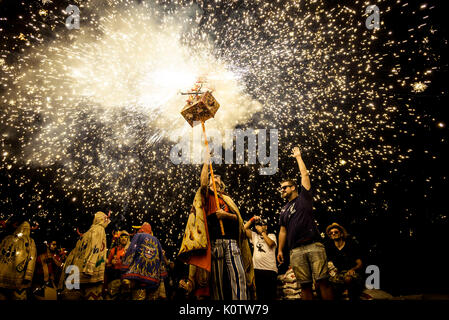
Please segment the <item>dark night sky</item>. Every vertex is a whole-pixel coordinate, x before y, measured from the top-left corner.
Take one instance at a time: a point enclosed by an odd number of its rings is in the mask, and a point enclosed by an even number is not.
[[[325,126],[317,129],[310,124],[321,119],[334,103],[331,97],[321,109],[316,101],[314,115],[298,122],[300,111],[288,98],[288,107],[253,116],[243,127],[259,127],[268,122],[272,128],[279,128],[279,173],[271,177],[254,174],[256,166],[233,165],[226,167],[225,177],[231,196],[239,202],[244,220],[260,212],[257,203],[271,204],[263,211],[274,231],[278,229],[277,213],[283,202],[273,190],[282,177],[292,177],[297,171],[295,162],[288,156],[292,145],[300,142],[307,146],[303,161],[313,170],[311,176],[313,187],[319,188],[320,199],[332,198],[325,203],[315,198],[315,211],[320,230],[335,221],[344,225],[365,250],[364,263],[379,265],[381,272],[381,289],[396,295],[447,291],[449,284],[447,277],[438,278],[448,227],[448,210],[447,206],[449,149],[448,140],[448,53],[446,16],[440,1],[402,1],[400,5],[393,1],[383,1],[380,7],[383,25],[371,47],[364,46],[367,55],[384,56],[370,80],[377,85],[372,90],[379,90],[379,84],[394,85],[394,90],[388,92],[389,105],[397,105],[397,111],[391,115],[392,129],[380,124],[371,131],[371,138],[352,143],[348,149],[341,147],[341,143],[354,137],[362,125],[351,111],[366,95],[357,86],[348,90],[353,93],[339,108],[351,116],[343,120],[341,129]],[[143,189],[149,179],[152,187],[145,190],[145,195],[156,203],[149,206],[137,193],[129,201],[105,202],[87,205],[83,200],[94,196],[83,190],[70,190],[60,186],[58,176],[63,165],[58,163],[48,166],[25,166],[20,162],[11,162],[4,156],[0,168],[0,219],[39,221],[40,229],[32,233],[36,243],[57,238],[69,251],[74,247],[76,239],[75,227],[84,232],[90,227],[94,211],[113,211],[114,223],[107,229],[108,237],[114,228],[130,228],[148,220],[169,254],[173,256],[180,244],[180,238],[199,178],[200,166],[178,167],[162,164],[171,145],[169,141],[161,139],[156,147],[137,144],[126,153],[138,150],[140,162],[152,161],[151,170],[136,178],[130,175],[119,182],[131,189]],[[30,34],[30,12],[36,12],[42,5],[35,0],[24,6],[18,1],[0,0],[0,35],[2,39],[0,57],[10,65],[18,65],[29,48],[16,38],[19,33]],[[22,142],[31,139],[37,130],[46,120],[39,111],[29,111],[33,120],[22,127],[8,123],[12,107],[2,98],[0,133],[15,133],[2,138],[1,147],[20,160],[22,154]],[[377,149],[380,144],[393,146],[393,156],[384,161],[381,155],[373,155],[370,169],[357,166],[349,170],[336,166],[334,170],[320,171],[320,167],[338,161],[341,152],[350,154],[360,147]],[[274,88],[267,101],[281,101],[295,89],[284,85],[293,79],[279,80],[279,85],[259,79],[257,73],[250,73],[244,78],[247,92],[256,99],[260,98],[260,90],[267,92]],[[233,38],[233,44],[226,43],[227,28],[220,19],[211,22],[204,17],[199,26],[208,32],[214,31],[215,42],[220,49],[217,54],[225,56],[232,48],[245,47],[249,43],[245,37]],[[106,125],[86,117],[82,133],[86,145],[99,145]],[[397,78],[410,78],[430,67],[436,67],[426,79],[430,81],[424,92],[412,92],[409,79],[406,86],[397,86]],[[326,9],[348,7],[362,12],[363,5],[347,1],[326,1]],[[54,40],[54,32],[69,33],[58,24],[54,31],[46,29],[41,32],[45,44]],[[413,42],[410,35],[415,39],[428,38],[429,55],[423,56],[418,45]],[[240,10],[256,9],[245,1],[238,1],[233,5]],[[235,53],[235,65],[244,67],[248,62]],[[70,2],[53,0],[53,6],[61,10]],[[390,160],[411,149],[405,161]],[[150,212],[132,217],[130,213],[139,211],[144,205]],[[398,64],[402,65],[400,74],[392,77],[391,70]],[[317,133],[330,137],[322,143],[316,140]],[[395,42],[394,46],[385,46],[388,31],[393,33],[387,38]],[[9,83],[8,79],[0,68],[1,83]],[[380,94],[372,100],[379,102],[386,99],[386,95]],[[0,85],[0,96],[7,96],[7,88]],[[370,121],[381,121],[375,117],[383,111],[374,111]],[[223,5],[214,12],[219,16],[227,8]],[[303,67],[299,64],[290,66],[300,73]],[[156,151],[152,159],[147,158],[147,150]],[[432,10],[418,10],[425,2]],[[143,125],[135,129],[147,136]],[[358,82],[355,66],[352,81]],[[424,16],[427,25],[419,28]],[[383,10],[389,5],[393,8],[384,14]],[[168,213],[156,215],[164,207]],[[283,9],[287,0],[276,5]],[[67,151],[75,158],[76,149]],[[266,62],[266,67],[271,68],[274,62]],[[386,181],[377,186],[373,189],[376,181]],[[354,129],[347,126],[350,121],[354,122]],[[266,33],[260,37],[269,39],[270,35]],[[356,175],[361,176],[360,180],[351,180]],[[206,8],[208,1],[199,1]],[[346,181],[351,181],[350,188],[346,187]],[[172,182],[165,180],[169,174]],[[438,31],[431,35],[430,29]],[[17,54],[23,47],[24,53]],[[29,116],[24,110],[23,117]]]

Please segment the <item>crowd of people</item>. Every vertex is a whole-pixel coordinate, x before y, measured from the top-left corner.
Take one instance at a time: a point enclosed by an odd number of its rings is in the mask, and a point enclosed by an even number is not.
[[[357,245],[349,236],[345,228],[336,222],[326,227],[327,247],[313,216],[313,200],[309,175],[299,148],[294,147],[291,156],[296,159],[301,177],[300,186],[294,179],[282,180],[279,188],[280,196],[288,202],[280,209],[278,237],[268,230],[267,221],[258,215],[245,222],[236,204],[226,191],[226,186],[219,171],[210,174],[210,158],[206,157],[200,177],[200,186],[196,192],[187,222],[179,251],[174,261],[167,259],[161,243],[153,234],[151,226],[147,221],[140,226],[134,227],[136,231],[131,234],[124,230],[114,233],[111,247],[107,245],[106,229],[111,218],[103,212],[97,212],[89,230],[80,236],[73,250],[69,253],[63,249],[58,249],[57,241],[48,242],[42,252],[37,253],[36,245],[31,237],[31,225],[26,221],[17,226],[13,234],[8,235],[0,242],[0,300],[23,300],[27,299],[44,300],[185,300],[268,300],[282,299],[277,288],[280,279],[290,279],[289,289],[294,291],[294,295],[304,300],[359,299],[363,287],[361,255]]]

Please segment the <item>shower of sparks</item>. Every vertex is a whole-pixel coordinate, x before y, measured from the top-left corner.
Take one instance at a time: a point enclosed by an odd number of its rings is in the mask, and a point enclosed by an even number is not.
[[[424,92],[426,90],[427,86],[427,85],[421,82],[417,82],[410,85],[413,87],[413,92]]]
[[[65,212],[51,212],[46,204],[60,201],[61,192],[70,202],[83,204],[73,210],[90,214],[105,207],[112,208],[125,216],[128,223],[155,221],[162,225],[179,218],[179,213],[187,214],[194,190],[198,186],[199,166],[174,166],[169,159],[170,148],[174,145],[173,131],[179,137],[191,131],[179,112],[186,102],[180,91],[189,89],[200,76],[206,75],[221,106],[216,118],[209,125],[219,128],[277,128],[280,134],[280,165],[283,175],[294,175],[296,171],[287,157],[293,145],[300,143],[310,166],[317,202],[330,213],[343,211],[334,201],[343,188],[349,190],[363,182],[371,184],[374,195],[386,181],[377,181],[374,171],[380,163],[385,163],[388,173],[394,173],[412,152],[391,144],[390,136],[412,134],[400,126],[398,113],[419,124],[424,120],[414,116],[415,110],[406,98],[399,103],[395,93],[423,92],[431,82],[433,70],[437,70],[439,55],[430,47],[429,38],[438,37],[438,31],[425,20],[407,31],[410,36],[396,40],[381,19],[381,30],[374,32],[365,28],[365,1],[354,1],[350,6],[338,1],[332,6],[326,5],[327,1],[249,1],[151,1],[111,0],[70,1],[80,7],[80,30],[65,29],[65,9],[70,2],[42,0],[42,2],[22,2],[27,17],[19,16],[17,20],[29,19],[24,28],[6,33],[8,21],[0,17],[0,33],[5,40],[0,48],[1,87],[0,96],[2,111],[0,115],[2,158],[1,169],[10,179],[7,184],[25,188],[31,184],[35,194],[10,195],[26,200],[18,210],[28,211],[35,219],[57,216],[62,220]],[[275,191],[280,174],[258,182],[258,166],[250,166],[244,176],[229,173],[238,187],[230,192],[244,209],[244,214],[265,214],[274,222],[280,201]],[[407,1],[383,1],[377,3],[383,16],[409,8]],[[181,235],[182,225],[174,223],[168,230],[167,246],[175,246]],[[28,175],[31,170],[51,179],[51,191]],[[417,55],[426,62],[413,75],[405,68]],[[413,14],[424,15],[435,7],[429,4],[415,6]],[[6,204],[2,214],[5,218],[14,213]],[[416,47],[413,52],[404,52],[407,41]],[[272,197],[260,197],[262,191],[274,193]],[[368,205],[368,200],[361,199],[361,205]],[[64,221],[69,224],[76,225],[76,221]]]

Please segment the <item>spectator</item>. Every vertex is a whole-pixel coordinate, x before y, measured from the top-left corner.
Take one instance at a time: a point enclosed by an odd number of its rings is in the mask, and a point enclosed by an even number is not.
[[[129,246],[130,242],[130,237],[128,231],[118,231],[118,244],[110,250],[106,266],[107,281],[106,300],[116,300],[119,298],[121,291],[121,270],[123,258]]]
[[[58,251],[56,241],[52,241],[50,244],[45,246],[45,252],[41,254],[37,257],[36,264],[35,275],[34,273],[33,284],[34,289],[33,291],[34,297],[38,300],[57,300],[57,287],[55,283],[61,273],[63,263]]]
[[[245,224],[244,228],[248,238],[249,238],[253,245],[253,260],[257,297],[258,300],[275,300],[276,296],[277,284],[276,282],[278,269],[276,263],[276,236],[272,233],[267,233],[267,223],[258,216],[254,216]],[[254,221],[256,232],[249,230]]]
[[[336,292],[339,297],[357,300],[362,292],[363,288],[363,280],[359,272],[362,267],[362,262],[360,252],[358,246],[353,240],[349,239],[346,229],[337,223],[333,223],[326,228],[326,233],[333,242],[327,247],[328,260],[333,263],[336,269],[335,275],[330,277],[330,281]]]
[[[132,300],[151,300],[166,299],[164,280],[167,275],[166,267],[164,262],[162,246],[157,238],[153,236],[151,225],[145,222],[133,238],[129,247],[124,257],[122,267],[123,274],[122,278],[127,285],[132,289]]]
[[[280,216],[280,225],[278,258],[279,264],[284,262],[283,250],[286,245],[290,253],[290,264],[300,285],[302,290],[301,295],[303,300],[313,300],[312,286],[314,279],[320,290],[322,298],[326,300],[333,300],[332,290],[328,283],[328,270],[326,254],[324,246],[320,241],[321,238],[316,224],[313,217],[313,211],[310,179],[299,148],[295,147],[292,152],[292,157],[296,158],[301,175],[301,190],[298,192],[297,184],[292,180],[286,180],[282,182],[279,190],[282,198],[287,199],[288,203],[282,208]]]
[[[0,300],[27,300],[27,291],[30,287],[34,272],[36,260],[36,247],[34,241],[30,236],[30,224],[24,221],[12,234],[5,237],[0,244]]]
[[[107,256],[106,236],[105,229],[110,222],[109,218],[104,212],[96,212],[93,223],[89,230],[79,239],[76,245],[67,258],[63,267],[63,271],[59,285],[59,289],[64,289],[62,293],[62,298],[68,300],[84,299],[87,300],[102,300],[102,289],[104,280],[105,268]],[[76,266],[79,271],[79,278],[80,288],[79,290],[67,288],[65,281],[70,274],[66,274],[68,266]]]
[[[207,155],[201,174],[201,186],[196,193],[179,253],[179,257],[188,263],[204,269],[210,273],[210,293],[213,300],[222,300],[226,299],[239,300],[247,300],[255,297],[254,273],[251,253],[243,226],[243,222],[238,208],[234,202],[225,192],[225,186],[218,171],[215,177],[216,189],[220,206],[217,208],[213,189],[212,176],[209,176],[209,159]],[[220,219],[223,224],[225,235],[221,234]]]

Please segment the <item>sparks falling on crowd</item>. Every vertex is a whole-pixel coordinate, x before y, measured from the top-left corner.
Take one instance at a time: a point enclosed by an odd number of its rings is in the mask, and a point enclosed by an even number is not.
[[[49,234],[57,234],[73,246],[76,227],[88,231],[94,212],[111,210],[114,228],[128,228],[149,220],[164,247],[171,255],[177,253],[198,181],[200,165],[175,165],[170,160],[170,149],[192,130],[179,113],[187,98],[180,92],[190,89],[199,77],[206,76],[215,97],[222,106],[215,118],[208,121],[208,128],[221,130],[239,128],[273,128],[279,130],[279,162],[284,164],[276,175],[263,177],[258,174],[259,165],[227,165],[226,176],[244,219],[262,214],[272,226],[278,223],[281,200],[276,190],[279,180],[295,175],[296,169],[287,159],[291,148],[299,144],[304,147],[314,188],[313,194],[321,232],[335,217],[366,231],[372,221],[378,222],[394,210],[398,216],[397,231],[404,240],[413,239],[420,220],[414,217],[422,207],[413,201],[414,194],[403,193],[396,198],[387,195],[406,180],[415,185],[415,189],[424,184],[423,201],[438,198],[437,186],[447,185],[447,172],[433,171],[444,161],[447,136],[446,119],[440,110],[429,108],[447,99],[447,91],[441,83],[442,73],[447,71],[447,58],[442,55],[448,44],[439,25],[437,1],[382,0],[375,3],[380,9],[380,28],[366,28],[366,1],[282,0],[192,1],[72,0],[12,1],[0,0],[0,82],[1,200],[0,219],[21,216],[40,225],[43,239]],[[447,223],[447,214],[438,200],[431,203],[429,218],[432,223]],[[66,8],[72,4],[80,9],[80,29],[68,29]],[[426,162],[426,173],[414,170],[418,158]],[[382,244],[367,233],[369,245],[379,248]],[[432,140],[422,144],[423,136]]]

